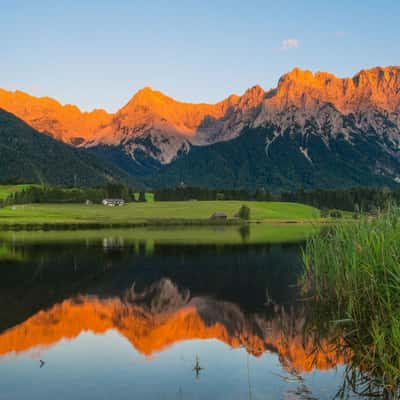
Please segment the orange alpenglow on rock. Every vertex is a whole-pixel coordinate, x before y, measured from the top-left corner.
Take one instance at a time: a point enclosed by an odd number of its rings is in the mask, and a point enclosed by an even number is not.
[[[325,104],[330,104],[343,114],[347,114],[361,111],[378,110],[400,113],[400,67],[378,67],[367,70],[362,70],[351,78],[338,78],[332,74],[324,72],[313,72],[296,68],[281,77],[276,88],[266,92],[259,86],[248,89],[242,96],[232,95],[217,104],[197,104],[180,102],[148,87],[139,90],[126,105],[114,114],[109,114],[103,110],[96,110],[89,112],[81,112],[77,107],[70,105],[62,105],[53,99],[34,97],[19,91],[11,92],[0,89],[0,107],[14,114],[41,132],[50,134],[57,139],[80,146],[92,146],[98,144],[120,145],[130,139],[147,133],[180,136],[198,144],[204,144],[233,139],[247,126],[257,127],[269,121],[275,121],[276,114],[292,106],[303,112],[311,114]]]
[[[179,102],[163,94],[148,87],[138,91],[127,104],[116,113],[110,125],[104,127],[95,132],[92,139],[96,142],[111,144],[121,142],[128,137],[137,133],[140,126],[140,131],[147,130],[158,130],[166,133],[180,135],[190,138],[196,135],[198,128],[206,116],[212,117],[216,119],[222,118],[228,109],[238,101],[239,97],[233,96],[219,103],[213,105],[209,104],[196,104]]]
[[[305,71],[296,68],[282,77],[279,81],[276,94],[266,101],[266,107],[272,107],[281,110],[288,106],[293,105],[303,110],[308,110],[329,102],[342,113],[347,114],[359,111],[365,111],[369,109],[381,109],[391,112],[400,112],[400,67],[389,67],[383,68],[377,67],[369,70],[362,70],[352,78],[341,79],[330,73]]]
[[[41,311],[24,322],[0,334],[0,356],[32,350],[46,349],[63,339],[72,340],[85,330],[97,334],[102,334],[110,330],[116,330],[128,340],[136,350],[146,356],[162,351],[178,342],[196,339],[216,339],[234,348],[242,346],[251,354],[259,356],[268,350],[278,353],[284,367],[298,371],[310,371],[314,369],[328,369],[344,362],[343,358],[330,349],[327,342],[320,351],[311,355],[313,347],[311,340],[305,341],[301,333],[302,327],[284,334],[280,328],[281,320],[266,321],[256,322],[247,319],[237,307],[229,303],[219,302],[212,305],[208,299],[195,298],[185,305],[166,312],[151,312],[140,306],[114,298],[104,300],[91,297],[80,297],[74,300],[67,300],[45,311]],[[207,312],[207,324],[201,315]]]
[[[15,115],[27,123],[40,132],[48,134],[59,140],[69,143],[80,144],[80,141],[89,139],[92,135],[95,129],[110,122],[112,116],[103,110],[94,110],[90,112],[81,112],[79,108],[73,105],[62,105],[55,100],[47,97],[40,98],[32,96],[20,91],[11,92],[0,89],[0,108],[1,108]]]

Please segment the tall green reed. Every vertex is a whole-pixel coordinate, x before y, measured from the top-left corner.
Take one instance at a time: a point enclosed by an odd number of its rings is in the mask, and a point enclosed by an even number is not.
[[[341,352],[351,354],[346,372],[347,384],[355,391],[387,398],[398,398],[400,379],[400,209],[390,206],[386,211],[373,218],[365,217],[355,222],[340,222],[323,233],[309,239],[303,252],[303,259],[305,270],[302,280],[302,287],[305,295],[312,298],[311,326],[313,330],[327,331],[323,324],[330,324],[329,331],[336,330],[336,344]]]

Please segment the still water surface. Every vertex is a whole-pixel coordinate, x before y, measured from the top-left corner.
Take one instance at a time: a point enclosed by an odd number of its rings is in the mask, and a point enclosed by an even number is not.
[[[157,231],[131,230],[86,232],[8,233],[0,236],[0,399],[275,399],[332,399],[343,383],[344,357],[334,352],[323,339],[317,349],[306,327],[306,307],[297,290],[296,283],[301,272],[299,235],[287,234],[288,242],[276,243],[271,227],[263,226],[240,231],[238,227]]]

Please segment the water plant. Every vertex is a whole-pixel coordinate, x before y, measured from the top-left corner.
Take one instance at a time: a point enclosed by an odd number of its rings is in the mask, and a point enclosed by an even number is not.
[[[305,268],[302,284],[304,294],[312,298],[313,310],[310,314],[309,329],[322,332],[336,330],[334,344],[341,353],[350,355],[346,371],[346,386],[363,395],[371,395],[389,399],[398,398],[400,379],[400,211],[397,207],[389,207],[386,211],[379,214],[375,217],[364,217],[352,223],[338,223],[319,235],[310,237],[303,252],[303,260]]]

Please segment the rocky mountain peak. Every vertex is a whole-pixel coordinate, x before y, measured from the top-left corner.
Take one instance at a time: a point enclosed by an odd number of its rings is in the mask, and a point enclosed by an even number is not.
[[[159,91],[155,90],[149,86],[147,86],[137,91],[131,99],[124,108],[128,107],[130,105],[153,105],[157,103],[168,102],[173,102],[175,100]]]
[[[266,93],[265,93],[264,89],[259,86],[260,85],[256,85],[246,90],[246,92],[240,98],[238,102],[238,107],[244,109],[248,109],[253,107],[257,107],[262,101],[264,98]]]
[[[309,111],[324,103],[330,103],[341,112],[347,114],[374,108],[381,109],[391,112],[400,112],[400,67],[378,67],[361,71],[351,78],[339,78],[332,74],[324,72],[313,72],[296,68],[281,77],[276,90],[276,94],[267,101],[269,107],[274,110],[281,110],[293,106],[305,111]]]

